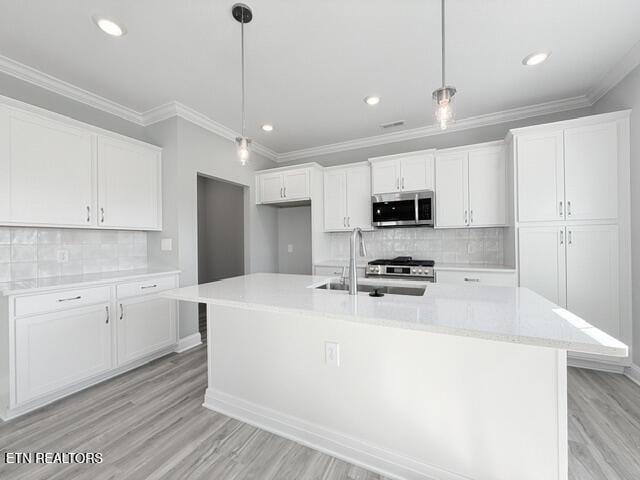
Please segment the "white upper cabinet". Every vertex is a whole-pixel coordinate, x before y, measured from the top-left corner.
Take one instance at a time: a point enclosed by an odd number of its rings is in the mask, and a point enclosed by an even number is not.
[[[503,145],[492,144],[440,152],[436,153],[435,184],[436,227],[445,228],[502,226],[506,224],[506,158]]]
[[[0,224],[35,226],[101,228],[120,228],[150,230],[161,229],[161,149],[150,145],[113,134],[107,134],[97,128],[47,113],[38,114],[13,107],[0,107]]]
[[[501,225],[506,225],[506,159],[503,146],[469,151],[468,159],[469,211],[469,224],[473,226],[480,225],[484,226]]]
[[[280,203],[310,199],[311,195],[310,177],[311,177],[309,168],[295,168],[288,170],[278,170],[274,172],[261,172],[256,175],[256,184],[259,191],[256,199],[257,203]]]
[[[0,193],[0,220],[7,223],[42,225],[53,224],[63,226],[88,226],[95,223],[95,134],[32,114],[6,109],[1,109],[0,168],[3,193]]]
[[[373,194],[430,190],[434,190],[434,150],[373,158],[369,160],[371,164],[371,189]]]
[[[539,134],[525,135],[517,137],[518,199],[518,216],[520,222],[537,221],[550,221],[564,218],[564,177],[563,154],[563,136],[561,131]]]
[[[98,146],[98,226],[111,228],[157,230],[161,228],[161,159],[160,152],[134,143],[100,136]]]
[[[437,227],[465,227],[468,223],[468,166],[467,152],[445,153],[436,155],[436,173],[435,196],[436,214],[435,218]]]
[[[616,219],[618,215],[617,209],[618,195],[617,189],[618,183],[617,169],[618,149],[617,127],[614,122],[590,126],[571,128],[564,131],[565,178],[566,218],[574,220],[587,220]]]
[[[356,227],[364,229],[371,229],[371,171],[369,165],[360,165],[358,166],[326,170],[324,176],[324,219],[325,231],[335,231],[350,230]]]
[[[554,130],[544,129],[538,132],[516,134],[517,183],[518,195],[518,222],[534,222],[574,220],[616,220],[618,216],[618,133],[615,121]]]

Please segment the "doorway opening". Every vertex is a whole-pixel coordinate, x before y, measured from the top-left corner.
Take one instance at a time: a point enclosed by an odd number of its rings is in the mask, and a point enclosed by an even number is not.
[[[212,282],[244,274],[245,270],[244,243],[244,217],[245,187],[209,177],[198,175],[197,180],[198,250],[198,284]],[[204,343],[206,340],[206,304],[199,304],[199,329]]]

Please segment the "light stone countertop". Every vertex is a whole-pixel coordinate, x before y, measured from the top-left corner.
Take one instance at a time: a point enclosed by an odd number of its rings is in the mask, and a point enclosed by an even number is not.
[[[80,288],[107,283],[112,283],[131,280],[141,279],[154,276],[174,274],[180,273],[180,271],[172,268],[162,267],[148,267],[143,269],[127,270],[77,275],[73,275],[36,279],[32,279],[0,283],[0,295],[16,295],[36,293],[42,293],[46,291],[73,288]]]
[[[624,357],[628,355],[627,346],[564,309],[526,288],[435,284],[428,284],[424,296],[385,295],[379,298],[370,297],[365,292],[351,297],[348,292],[313,288],[327,282],[331,277],[278,274],[252,274],[206,284],[192,286],[164,292],[165,297],[186,301],[260,310],[335,318],[367,324],[552,348],[576,352],[601,354]],[[377,284],[409,284],[415,286],[422,282],[361,279],[361,283]]]

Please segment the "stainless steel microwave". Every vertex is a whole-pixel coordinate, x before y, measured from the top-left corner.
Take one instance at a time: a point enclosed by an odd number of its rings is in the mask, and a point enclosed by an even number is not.
[[[411,193],[392,193],[372,196],[372,226],[381,227],[408,226],[433,226],[435,208],[433,191],[423,191]]]

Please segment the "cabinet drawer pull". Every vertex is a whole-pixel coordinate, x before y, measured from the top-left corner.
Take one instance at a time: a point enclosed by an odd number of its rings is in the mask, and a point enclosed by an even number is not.
[[[90,223],[90,206],[87,206],[86,209],[87,214],[86,221],[88,223]]]
[[[480,282],[480,279],[478,278],[473,278],[465,277],[464,280],[466,282]]]
[[[101,223],[104,223],[105,219],[104,208],[101,207],[100,209],[101,215]]]
[[[123,305],[124,304],[120,303],[120,309],[121,313],[119,319],[122,320],[124,316],[124,310]]]
[[[107,306],[105,307],[106,313],[106,319],[105,323],[108,324],[109,324],[110,318],[110,314],[109,307]]]
[[[140,288],[144,290],[145,289],[156,288],[157,286],[157,284],[152,284],[154,285],[141,286]]]
[[[64,302],[78,300],[82,298],[81,296],[77,296],[76,297],[64,298],[56,300],[59,302]]]

